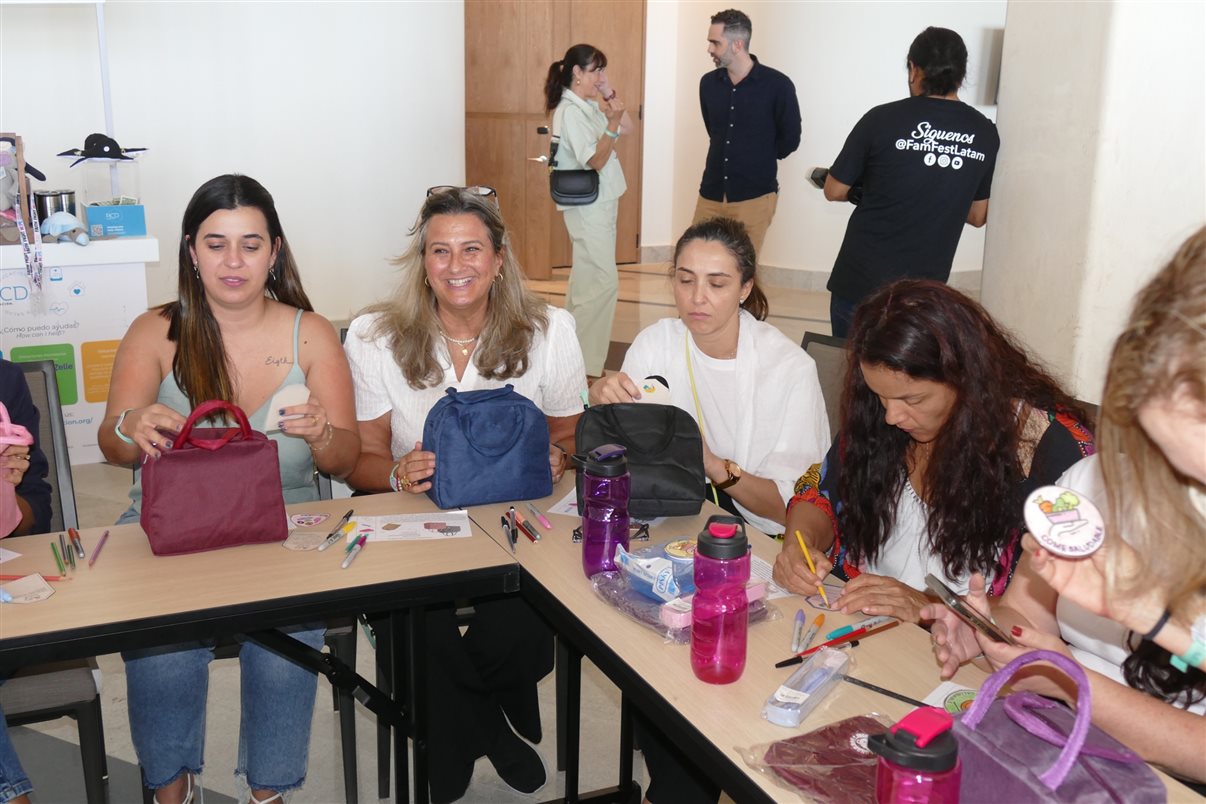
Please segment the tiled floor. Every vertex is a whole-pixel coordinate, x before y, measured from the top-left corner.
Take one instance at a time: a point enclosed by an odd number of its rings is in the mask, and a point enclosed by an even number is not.
[[[618,758],[619,692],[590,662],[583,662],[583,682],[581,790],[590,790],[614,784]],[[243,796],[233,777],[237,744],[239,703],[237,662],[217,661],[211,668],[207,727],[205,787],[225,794]],[[307,784],[292,795],[291,802],[343,802],[343,777],[337,715],[331,710],[329,685],[321,681],[314,717]],[[627,344],[641,328],[663,317],[675,315],[671,290],[664,265],[626,266],[621,274],[620,298],[612,340]],[[75,493],[82,527],[111,524],[126,509],[130,470],[103,464],[74,466]],[[127,722],[124,665],[117,655],[99,656],[103,682],[102,696],[106,744],[109,755],[136,764]],[[766,287],[773,315],[769,320],[798,342],[806,330],[828,333],[828,294]],[[563,775],[551,772],[548,786],[536,796],[523,796],[504,786],[484,757],[479,762],[465,802],[497,802],[542,800],[563,795]],[[360,797],[367,802],[376,799],[375,722],[366,710],[357,707],[357,736]],[[551,674],[539,687],[546,734],[538,748],[550,770],[555,766],[554,680]],[[532,287],[554,304],[563,305],[567,272],[559,270],[551,280],[531,282]],[[66,719],[32,728],[67,741],[76,742],[74,723]],[[358,672],[372,679],[372,651],[361,633],[358,654]],[[636,762],[638,781],[645,783],[643,762]]]

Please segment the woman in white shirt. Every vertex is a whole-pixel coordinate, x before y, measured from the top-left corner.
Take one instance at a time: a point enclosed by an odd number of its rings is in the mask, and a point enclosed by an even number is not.
[[[981,652],[995,669],[1027,650],[1040,648],[1067,653],[1085,667],[1091,688],[1093,722],[1153,763],[1187,779],[1206,782],[1206,672],[1206,464],[1206,232],[1202,228],[1140,294],[1128,325],[1114,346],[1103,399],[1099,455],[1075,464],[1058,482],[1105,507],[1106,537],[1103,547],[1085,559],[1061,559],[1040,548],[1029,534],[1015,581],[991,610],[1000,625],[1011,631],[1020,648],[982,640],[941,606],[929,606],[925,614],[936,618],[931,633],[944,678]],[[1043,667],[1013,684],[1076,705],[1075,689],[1066,677]],[[968,600],[983,611],[989,610],[981,578],[974,576]]]
[[[433,188],[422,208],[410,245],[398,262],[402,278],[393,298],[352,321],[345,344],[354,382],[362,452],[347,482],[358,491],[420,494],[430,489],[436,456],[420,443],[427,414],[449,387],[464,391],[512,386],[544,412],[550,427],[549,461],[555,483],[565,473],[567,453],[571,453],[586,378],[570,315],[547,305],[525,288],[520,268],[507,243],[505,226],[488,188]],[[451,606],[430,609],[426,618],[431,714],[428,737],[432,802],[452,802],[465,794],[477,758],[485,754],[504,782],[519,792],[532,793],[543,786],[547,775],[539,754],[519,737],[538,743],[542,734],[535,684],[552,669],[552,633],[541,618],[515,596],[474,602],[475,614],[462,637]]]
[[[768,534],[783,534],[786,503],[801,469],[820,460],[829,442],[828,421],[814,362],[803,349],[766,321],[769,303],[755,280],[756,254],[744,225],[730,218],[715,218],[695,224],[684,233],[676,245],[672,279],[678,317],[661,320],[639,333],[627,352],[620,372],[593,383],[590,393],[591,405],[641,400],[640,385],[646,377],[656,376],[667,381],[671,403],[693,415],[700,425],[704,443],[704,469],[722,504]]]

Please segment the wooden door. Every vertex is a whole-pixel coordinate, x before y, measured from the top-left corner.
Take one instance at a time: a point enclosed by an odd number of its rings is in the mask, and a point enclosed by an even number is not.
[[[617,262],[636,263],[639,243],[642,135],[639,118],[642,104],[645,0],[469,0],[465,4],[466,96],[466,183],[494,186],[516,251],[527,276],[547,279],[553,267],[570,264],[570,246],[562,220],[548,195],[547,165],[549,112],[545,110],[543,87],[549,65],[576,42],[588,42],[607,54],[609,78],[637,123],[637,131],[620,139],[617,149],[629,188],[620,201],[617,241]]]

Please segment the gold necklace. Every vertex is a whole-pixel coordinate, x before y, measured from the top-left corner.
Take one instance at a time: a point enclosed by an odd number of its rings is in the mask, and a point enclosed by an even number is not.
[[[460,351],[463,356],[468,356],[470,352],[469,344],[475,343],[479,336],[474,336],[467,339],[457,339],[449,336],[440,329],[440,333],[447,341],[460,347]]]

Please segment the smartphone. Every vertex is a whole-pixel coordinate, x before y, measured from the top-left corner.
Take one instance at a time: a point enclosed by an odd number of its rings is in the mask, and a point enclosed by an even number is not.
[[[931,573],[926,575],[926,583],[930,591],[938,597],[940,601],[958,616],[963,622],[996,642],[1014,645],[1017,643],[993,623],[990,617],[978,611],[952,590],[941,580]]]

